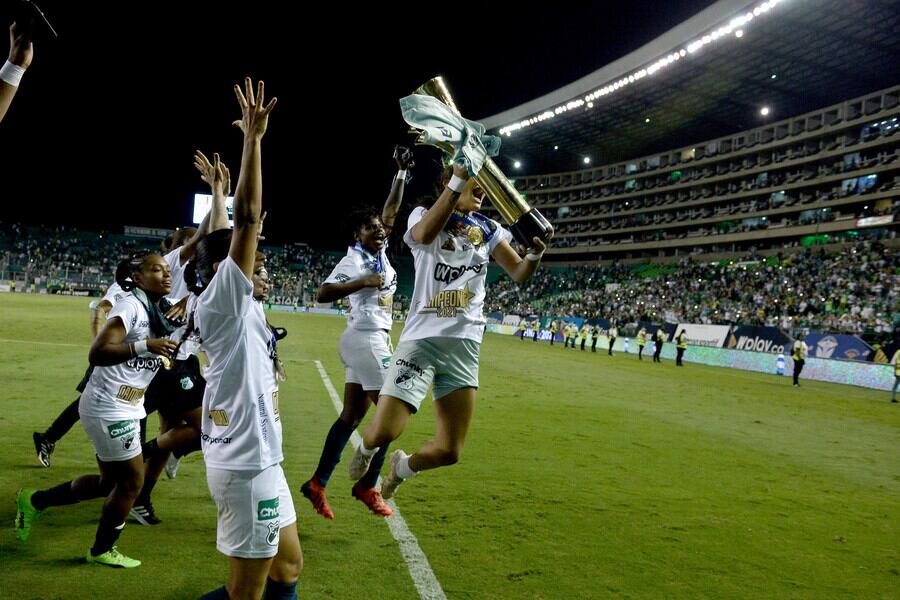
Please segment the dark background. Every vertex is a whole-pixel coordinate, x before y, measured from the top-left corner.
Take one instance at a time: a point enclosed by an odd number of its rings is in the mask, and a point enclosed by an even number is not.
[[[397,100],[434,75],[444,75],[464,116],[479,119],[556,89],[639,47],[712,3],[708,0],[605,2],[577,2],[550,8],[544,3],[474,3],[469,14],[451,4],[386,4],[360,8],[349,3],[301,4],[257,0],[240,4],[200,2],[95,3],[42,1],[38,2],[59,33],[58,41],[36,43],[35,59],[0,130],[1,221],[120,230],[123,224],[172,227],[189,224],[194,192],[208,192],[192,167],[192,151],[220,152],[237,177],[241,136],[230,124],[240,114],[230,86],[246,75],[265,79],[268,94],[280,98],[263,143],[264,207],[268,210],[267,235],[270,241],[302,241],[326,248],[342,248],[338,224],[351,206],[363,202],[382,204],[395,169],[391,156],[394,143],[411,143]],[[416,148],[417,164],[405,205],[432,191],[440,155],[430,148]],[[0,0],[6,27],[11,0]]]

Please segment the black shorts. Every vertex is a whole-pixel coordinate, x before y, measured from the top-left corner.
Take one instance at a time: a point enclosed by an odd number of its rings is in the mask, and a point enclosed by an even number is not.
[[[205,380],[201,374],[199,360],[192,354],[187,360],[174,362],[171,370],[160,369],[148,387],[145,395],[144,404],[145,411],[149,414],[158,410],[162,416],[168,420],[175,420],[201,406],[206,384]]]
[[[93,370],[93,365],[90,365],[87,369],[82,379],[76,387],[76,391],[78,391],[81,395],[84,391],[91,377]]]

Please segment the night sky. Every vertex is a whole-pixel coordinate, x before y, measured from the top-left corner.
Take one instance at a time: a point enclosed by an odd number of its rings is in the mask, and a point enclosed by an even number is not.
[[[303,4],[254,0],[243,4],[184,2],[122,3],[38,1],[60,34],[58,41],[36,44],[35,59],[0,130],[1,221],[69,225],[120,232],[122,224],[172,227],[189,224],[194,193],[208,191],[192,167],[192,150],[219,151],[237,178],[241,136],[230,124],[240,114],[230,86],[246,75],[265,79],[268,94],[280,98],[263,143],[264,208],[269,211],[267,235],[271,241],[302,241],[326,248],[342,248],[338,224],[351,205],[366,202],[381,206],[395,170],[390,156],[395,143],[411,143],[397,100],[437,73],[444,75],[464,116],[475,120],[504,110],[564,85],[630,52],[711,4],[709,0],[602,2],[576,2],[549,9],[546,3],[472,3],[479,8],[468,16],[448,3],[422,11],[421,3],[373,5],[364,9],[348,3],[325,3],[313,11]],[[415,177],[405,199],[408,208],[418,195],[432,191],[439,156],[435,150],[417,147]]]

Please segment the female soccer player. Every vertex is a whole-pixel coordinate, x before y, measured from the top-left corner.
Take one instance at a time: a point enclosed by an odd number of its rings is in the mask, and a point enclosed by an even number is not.
[[[517,284],[525,282],[536,270],[546,245],[536,237],[533,248],[523,260],[508,243],[512,236],[500,224],[479,214],[484,193],[468,175],[466,170],[454,165],[452,178],[444,176],[445,189],[430,209],[416,208],[410,215],[404,241],[412,248],[415,264],[415,286],[406,325],[386,376],[374,417],[364,434],[364,445],[355,454],[350,466],[351,478],[358,479],[364,475],[376,453],[402,433],[411,415],[417,412],[432,383],[436,420],[435,437],[409,457],[401,449],[391,454],[390,471],[382,486],[382,497],[390,498],[402,482],[421,471],[457,463],[462,451],[474,409],[478,384],[479,350],[485,326],[483,307],[488,263],[491,255]]]
[[[334,515],[328,504],[325,489],[351,434],[362,420],[371,404],[378,401],[378,397],[393,350],[390,335],[392,324],[392,303],[397,284],[397,276],[386,255],[387,239],[392,229],[402,198],[407,170],[412,162],[412,154],[398,150],[393,154],[399,170],[380,215],[371,207],[362,207],[349,216],[349,224],[353,232],[354,244],[318,290],[318,302],[330,302],[349,296],[351,309],[346,328],[339,342],[339,353],[346,368],[343,409],[328,433],[317,468],[312,478],[303,484],[301,491],[319,514],[328,519],[333,519]],[[385,444],[373,459],[370,474],[356,482],[350,493],[378,516],[390,516],[392,511],[375,487],[388,448]]]
[[[202,597],[206,599],[257,600],[265,593],[266,598],[297,598],[296,584],[303,561],[292,497],[280,463],[283,459],[274,333],[268,325],[261,303],[254,301],[252,279],[255,269],[262,197],[261,141],[266,131],[268,117],[277,100],[264,104],[264,83],[260,81],[255,95],[250,78],[245,79],[246,96],[237,85],[233,87],[242,111],[242,119],[235,122],[244,134],[242,161],[233,203],[234,229],[213,232],[198,244],[194,260],[201,290],[194,317],[209,363],[206,373],[207,385],[203,400],[201,442],[207,469],[208,486],[218,509],[217,548],[229,558],[230,576],[228,584]]]
[[[126,518],[143,484],[143,461],[140,442],[140,420],[146,415],[143,404],[145,390],[162,364],[160,357],[171,359],[176,345],[171,339],[161,339],[173,331],[164,316],[160,301],[171,290],[171,280],[167,264],[160,255],[151,254],[120,263],[115,277],[122,289],[134,292],[118,301],[110,313],[105,325],[91,347],[89,359],[94,368],[80,401],[79,410],[82,424],[95,448],[101,475],[86,475],[45,490],[20,490],[17,498],[16,535],[22,541],[27,540],[33,522],[47,507],[73,504],[84,500],[106,496],[94,544],[87,556],[87,562],[117,567],[138,567],[141,563],[118,552],[115,543],[124,527]]]

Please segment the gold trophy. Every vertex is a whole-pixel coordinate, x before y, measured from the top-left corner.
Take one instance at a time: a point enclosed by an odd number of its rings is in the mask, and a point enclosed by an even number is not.
[[[547,242],[553,237],[554,228],[542,214],[527,203],[492,159],[488,157],[479,173],[475,177],[476,182],[485,192],[508,225],[515,239],[526,248],[533,247],[533,238],[537,237]],[[461,116],[459,111],[442,78],[438,76],[428,81],[413,92],[416,94],[434,97],[449,107],[452,111]],[[448,143],[433,144],[448,153],[453,154],[456,150]],[[423,143],[420,136],[418,143]]]

